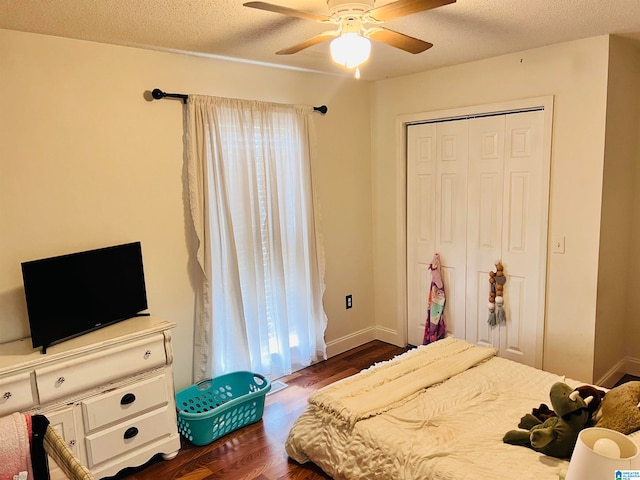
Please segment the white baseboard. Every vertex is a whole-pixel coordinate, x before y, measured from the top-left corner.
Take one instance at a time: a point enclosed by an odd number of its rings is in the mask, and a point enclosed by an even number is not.
[[[375,327],[370,327],[329,342],[326,344],[327,357],[329,358],[342,353],[376,339],[375,336]]]
[[[327,359],[374,340],[378,340],[398,346],[405,346],[400,343],[398,331],[382,327],[377,327],[373,326],[334,340],[326,343]]]
[[[383,327],[376,327],[376,339],[387,343],[402,347],[406,347],[406,342],[402,341],[399,334],[397,330],[395,330]]]

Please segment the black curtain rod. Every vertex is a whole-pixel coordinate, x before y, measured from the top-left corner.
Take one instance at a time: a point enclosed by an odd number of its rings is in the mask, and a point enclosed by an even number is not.
[[[157,100],[165,98],[177,98],[182,99],[183,103],[187,104],[188,94],[168,93],[156,88],[156,89],[152,90],[152,97]],[[324,115],[327,113],[328,109],[327,105],[323,105],[318,107],[313,107],[315,112],[317,111]]]

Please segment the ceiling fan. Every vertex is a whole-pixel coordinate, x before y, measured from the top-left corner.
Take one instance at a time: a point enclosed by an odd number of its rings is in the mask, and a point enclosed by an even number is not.
[[[432,47],[431,43],[386,28],[380,25],[387,21],[415,13],[432,9],[453,3],[457,0],[399,0],[374,8],[374,0],[327,0],[329,15],[319,15],[261,1],[244,2],[244,6],[318,22],[336,25],[337,28],[323,32],[300,43],[278,51],[277,55],[289,55],[328,40],[332,40],[331,45],[332,59],[349,69],[356,68],[356,78],[360,76],[358,66],[368,59],[370,51],[369,39],[380,42],[413,54],[418,54]]]

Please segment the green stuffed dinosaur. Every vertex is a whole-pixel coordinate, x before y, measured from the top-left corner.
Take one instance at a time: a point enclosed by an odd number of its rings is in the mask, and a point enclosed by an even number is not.
[[[557,382],[551,387],[550,398],[553,409],[557,415],[542,422],[530,413],[522,417],[518,427],[524,430],[512,430],[506,433],[503,439],[505,443],[527,447],[544,454],[559,458],[569,458],[573,451],[580,431],[585,428],[590,417],[587,407],[593,398],[589,397],[583,400],[578,391],[561,382]]]

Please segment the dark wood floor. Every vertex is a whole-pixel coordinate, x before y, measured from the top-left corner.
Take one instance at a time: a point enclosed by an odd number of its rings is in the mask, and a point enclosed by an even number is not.
[[[614,386],[618,386],[630,381],[640,381],[640,377],[634,376],[629,374],[625,374]]]
[[[176,458],[170,461],[154,460],[141,469],[131,469],[121,472],[117,478],[123,480],[201,480],[205,479],[262,480],[302,479],[309,480],[325,480],[330,478],[314,465],[299,465],[288,458],[283,446],[293,422],[306,408],[308,396],[320,388],[341,379],[352,375],[377,362],[387,360],[408,350],[378,341],[374,341],[280,379],[289,386],[266,397],[265,408],[262,420],[230,434],[204,447],[196,447],[183,440],[183,446]]]

